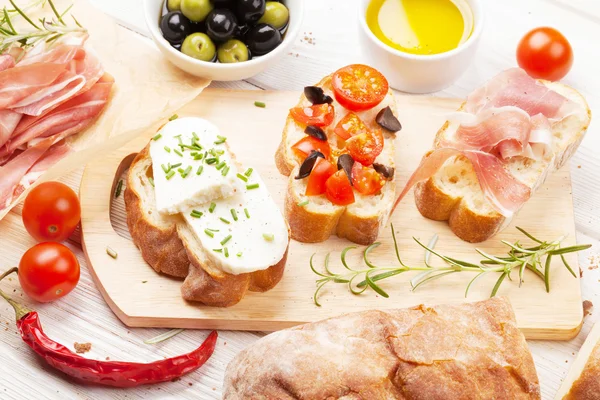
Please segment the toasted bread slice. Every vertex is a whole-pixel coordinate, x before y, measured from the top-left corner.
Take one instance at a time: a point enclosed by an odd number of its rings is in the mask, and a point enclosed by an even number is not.
[[[285,202],[285,215],[290,226],[292,238],[298,241],[311,243],[324,241],[334,234],[359,244],[369,245],[375,241],[386,222],[395,197],[395,182],[394,178],[387,182],[380,192],[366,197],[354,190],[355,202],[348,206],[333,205],[324,195],[316,196],[305,196],[307,179],[295,180],[301,162],[292,151],[292,146],[305,136],[304,126],[296,122],[292,117],[288,116],[280,145],[275,156],[276,165],[280,173],[290,177]],[[325,129],[334,159],[342,154],[343,144],[333,131],[338,122],[349,112],[334,100],[335,114],[334,122]],[[375,123],[375,117],[380,110],[388,106],[396,115],[396,104],[391,90],[382,103],[370,110],[356,113],[369,129],[382,129]],[[384,149],[375,162],[394,168],[394,144],[395,134],[384,130]],[[334,98],[330,74],[317,84],[327,94]],[[303,93],[297,106],[310,106],[311,104]]]
[[[467,158],[459,155],[449,158],[435,174],[427,180],[416,184],[414,193],[417,207],[423,216],[434,220],[447,221],[452,231],[463,240],[470,242],[481,242],[493,236],[509,224],[511,219],[500,214],[486,198],[480,187],[476,173]],[[573,89],[560,83],[544,81],[540,81],[552,90],[581,106],[586,112],[582,114],[572,114],[553,126],[552,153],[549,157],[538,160],[522,157],[513,157],[507,160],[506,167],[515,178],[531,188],[532,195],[545,180],[548,174],[562,167],[576,151],[583,138],[591,119],[591,112],[583,96]],[[435,148],[442,139],[451,139],[460,124],[456,122],[447,122],[436,134]],[[463,109],[463,104],[459,110]]]
[[[153,177],[152,164],[147,146],[135,158],[128,173],[125,200],[129,230],[135,244],[140,250],[145,261],[159,273],[179,278],[186,278],[180,290],[184,300],[201,302],[206,305],[220,307],[228,307],[236,304],[243,298],[247,291],[263,292],[272,289],[282,278],[287,257],[287,249],[279,262],[264,270],[235,275],[224,272],[214,265],[192,230],[180,215],[168,215],[157,213],[154,189],[148,178]]]

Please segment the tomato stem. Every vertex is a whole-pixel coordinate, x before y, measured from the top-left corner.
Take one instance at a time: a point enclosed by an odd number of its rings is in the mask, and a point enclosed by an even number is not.
[[[0,290],[0,296],[4,298],[13,308],[15,310],[16,320],[18,321],[28,314],[32,311],[23,305],[18,303],[10,298],[7,294]],[[10,274],[14,273],[18,273],[18,267],[14,267],[4,272],[0,277],[0,281]]]

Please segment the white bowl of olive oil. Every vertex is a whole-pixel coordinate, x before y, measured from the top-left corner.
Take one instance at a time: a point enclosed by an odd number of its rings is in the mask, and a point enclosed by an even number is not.
[[[392,88],[412,93],[429,93],[441,90],[450,85],[462,75],[473,59],[483,26],[483,14],[481,0],[360,0],[359,19],[361,44],[372,65],[377,68],[387,77]]]

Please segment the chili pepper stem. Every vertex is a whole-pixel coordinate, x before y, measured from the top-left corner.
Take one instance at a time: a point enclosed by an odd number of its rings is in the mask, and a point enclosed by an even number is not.
[[[4,298],[13,308],[15,311],[17,321],[19,320],[32,311],[23,305],[20,304],[13,300],[6,294],[0,289],[0,296]],[[14,273],[18,273],[18,267],[14,267],[0,275],[0,281],[10,274]]]

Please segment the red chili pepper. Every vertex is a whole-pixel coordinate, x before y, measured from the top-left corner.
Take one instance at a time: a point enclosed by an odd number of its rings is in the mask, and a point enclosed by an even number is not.
[[[84,358],[72,352],[64,346],[50,339],[43,331],[37,313],[17,303],[0,290],[0,295],[10,303],[15,310],[17,320],[16,324],[23,340],[27,344],[51,366],[72,377],[86,382],[115,387],[131,387],[168,381],[178,378],[201,367],[213,354],[218,336],[216,331],[212,332],[204,342],[195,351],[175,357],[145,364],[141,363],[93,360]]]

